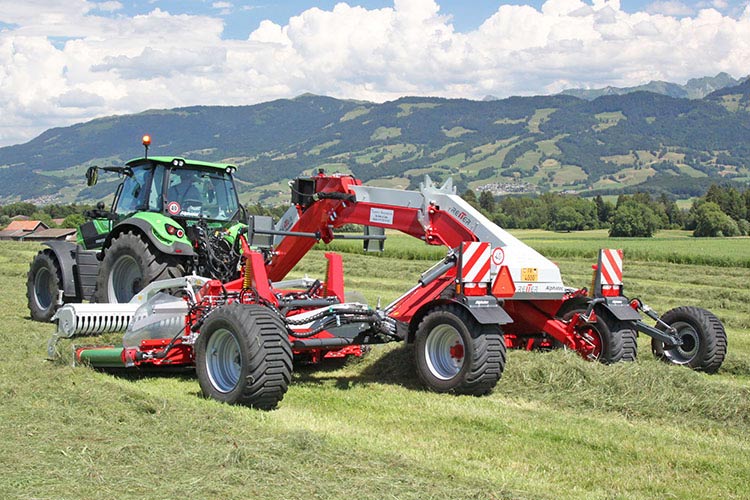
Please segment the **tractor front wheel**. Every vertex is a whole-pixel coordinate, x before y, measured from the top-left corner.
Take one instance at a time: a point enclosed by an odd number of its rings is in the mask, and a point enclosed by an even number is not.
[[[163,254],[157,251],[139,235],[131,231],[126,231],[113,238],[110,245],[105,251],[105,256],[99,269],[94,296],[94,302],[102,302],[125,303],[130,301],[135,294],[154,281],[184,276],[185,271],[181,261],[177,257]]]
[[[670,363],[687,366],[695,370],[710,373],[714,373],[719,369],[725,358],[727,347],[727,336],[721,321],[711,312],[701,308],[684,306],[667,311],[660,319],[665,323],[671,326],[677,331],[677,336],[683,341],[682,345],[667,348],[661,341],[652,340],[652,351],[656,357]],[[661,323],[655,326],[661,330],[666,329]]]
[[[47,251],[42,250],[36,255],[31,264],[27,276],[27,299],[31,318],[37,321],[48,322],[56,311],[59,292],[62,288],[62,276],[57,260]]]
[[[443,305],[427,314],[420,322],[416,332],[415,345],[416,364],[419,377],[428,388],[437,392],[449,392],[479,396],[491,392],[504,371],[506,356],[504,339],[500,325],[481,325],[469,312],[457,305]]]
[[[274,409],[282,399],[291,380],[292,368],[292,350],[285,324],[276,314],[264,306],[233,303],[213,311],[205,321],[195,346],[197,375],[204,396],[226,403],[243,405],[264,410]]]

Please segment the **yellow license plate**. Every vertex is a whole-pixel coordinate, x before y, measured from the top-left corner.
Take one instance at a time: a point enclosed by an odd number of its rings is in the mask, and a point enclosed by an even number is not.
[[[521,281],[526,282],[534,282],[538,281],[538,268],[521,268]]]

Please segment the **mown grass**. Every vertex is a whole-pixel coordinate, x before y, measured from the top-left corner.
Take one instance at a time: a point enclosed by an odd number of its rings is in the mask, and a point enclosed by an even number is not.
[[[646,339],[640,338],[639,362],[606,366],[585,362],[569,352],[538,353],[510,352],[505,374],[492,395],[482,398],[445,396],[422,391],[416,380],[409,346],[392,345],[376,348],[366,359],[345,365],[297,366],[291,388],[277,411],[265,412],[228,406],[198,397],[199,387],[192,374],[127,377],[45,360],[45,346],[52,327],[29,321],[23,291],[27,266],[37,247],[29,244],[1,243],[0,265],[9,287],[0,298],[0,340],[6,349],[0,363],[0,489],[2,498],[404,498],[746,498],[750,496],[750,340],[749,269],[629,259],[626,249],[625,288],[661,311],[678,304],[694,304],[714,310],[726,324],[730,345],[727,360],[719,375],[709,376],[652,360]],[[379,257],[351,254],[344,257],[347,289],[360,289],[372,304],[380,297],[385,304],[410,287],[429,262],[386,255]],[[573,256],[556,259],[569,285],[586,286],[590,278],[591,259]],[[324,270],[323,252],[313,251],[293,273],[321,276]],[[76,339],[77,344],[98,343],[100,339]],[[566,245],[566,235],[548,235]]]

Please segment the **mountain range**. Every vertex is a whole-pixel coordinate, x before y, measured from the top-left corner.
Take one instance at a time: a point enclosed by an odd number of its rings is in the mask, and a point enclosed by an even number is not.
[[[568,95],[521,97],[479,101],[425,97],[407,97],[384,103],[344,100],[310,94],[248,106],[197,106],[102,118],[68,127],[50,129],[28,143],[0,148],[0,201],[52,203],[106,199],[114,190],[118,179],[104,180],[92,188],[86,188],[83,175],[87,166],[118,164],[143,154],[140,137],[147,132],[154,138],[149,154],[170,155],[236,164],[238,186],[243,202],[284,203],[288,197],[287,180],[321,169],[351,173],[370,184],[398,188],[415,188],[426,173],[439,180],[451,176],[460,189],[488,190],[496,194],[556,191],[595,195],[647,190],[685,197],[701,195],[712,182],[750,182],[750,78],[715,91],[698,100],[639,90],[622,94],[603,95],[590,100]]]
[[[747,78],[736,79],[726,73],[722,72],[713,77],[706,77],[690,79],[684,85],[663,81],[653,81],[639,86],[619,88],[610,86],[596,89],[570,89],[562,91],[562,95],[570,95],[584,99],[592,100],[605,95],[621,95],[641,91],[651,92],[678,98],[701,99],[718,90],[738,85]]]

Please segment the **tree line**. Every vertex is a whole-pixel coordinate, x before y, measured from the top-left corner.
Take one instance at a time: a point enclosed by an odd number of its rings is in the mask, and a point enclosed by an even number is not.
[[[554,231],[578,231],[596,229],[608,229],[611,237],[649,237],[661,229],[676,229],[691,230],[696,237],[726,237],[750,235],[750,188],[742,190],[729,185],[712,184],[703,197],[695,199],[689,209],[680,209],[673,198],[664,193],[657,196],[644,192],[619,195],[615,203],[604,199],[600,194],[594,198],[584,198],[576,195],[547,193],[536,196],[511,196],[495,197],[490,191],[480,191],[479,195],[469,188],[461,196],[499,226],[509,229],[544,229]],[[13,216],[24,215],[34,220],[41,220],[50,227],[74,228],[85,221],[85,212],[94,208],[87,204],[51,205],[37,205],[27,202],[17,202],[0,206],[0,228],[7,226]],[[246,207],[249,214],[270,215],[277,219],[284,213],[286,206],[270,207],[257,203]],[[65,219],[58,226],[51,219]]]
[[[497,198],[489,191],[481,191],[478,195],[469,189],[462,194],[463,198],[481,211],[496,224],[508,229],[544,229],[554,231],[576,231],[606,228],[612,237],[651,237],[659,229],[680,229],[693,231],[693,235],[699,237],[725,237],[750,235],[750,188],[742,191],[732,186],[712,184],[703,197],[695,199],[689,209],[679,209],[674,199],[665,193],[656,196],[645,192],[619,195],[615,203],[603,199],[601,195],[592,199],[569,194],[547,193],[536,196],[505,196]]]

